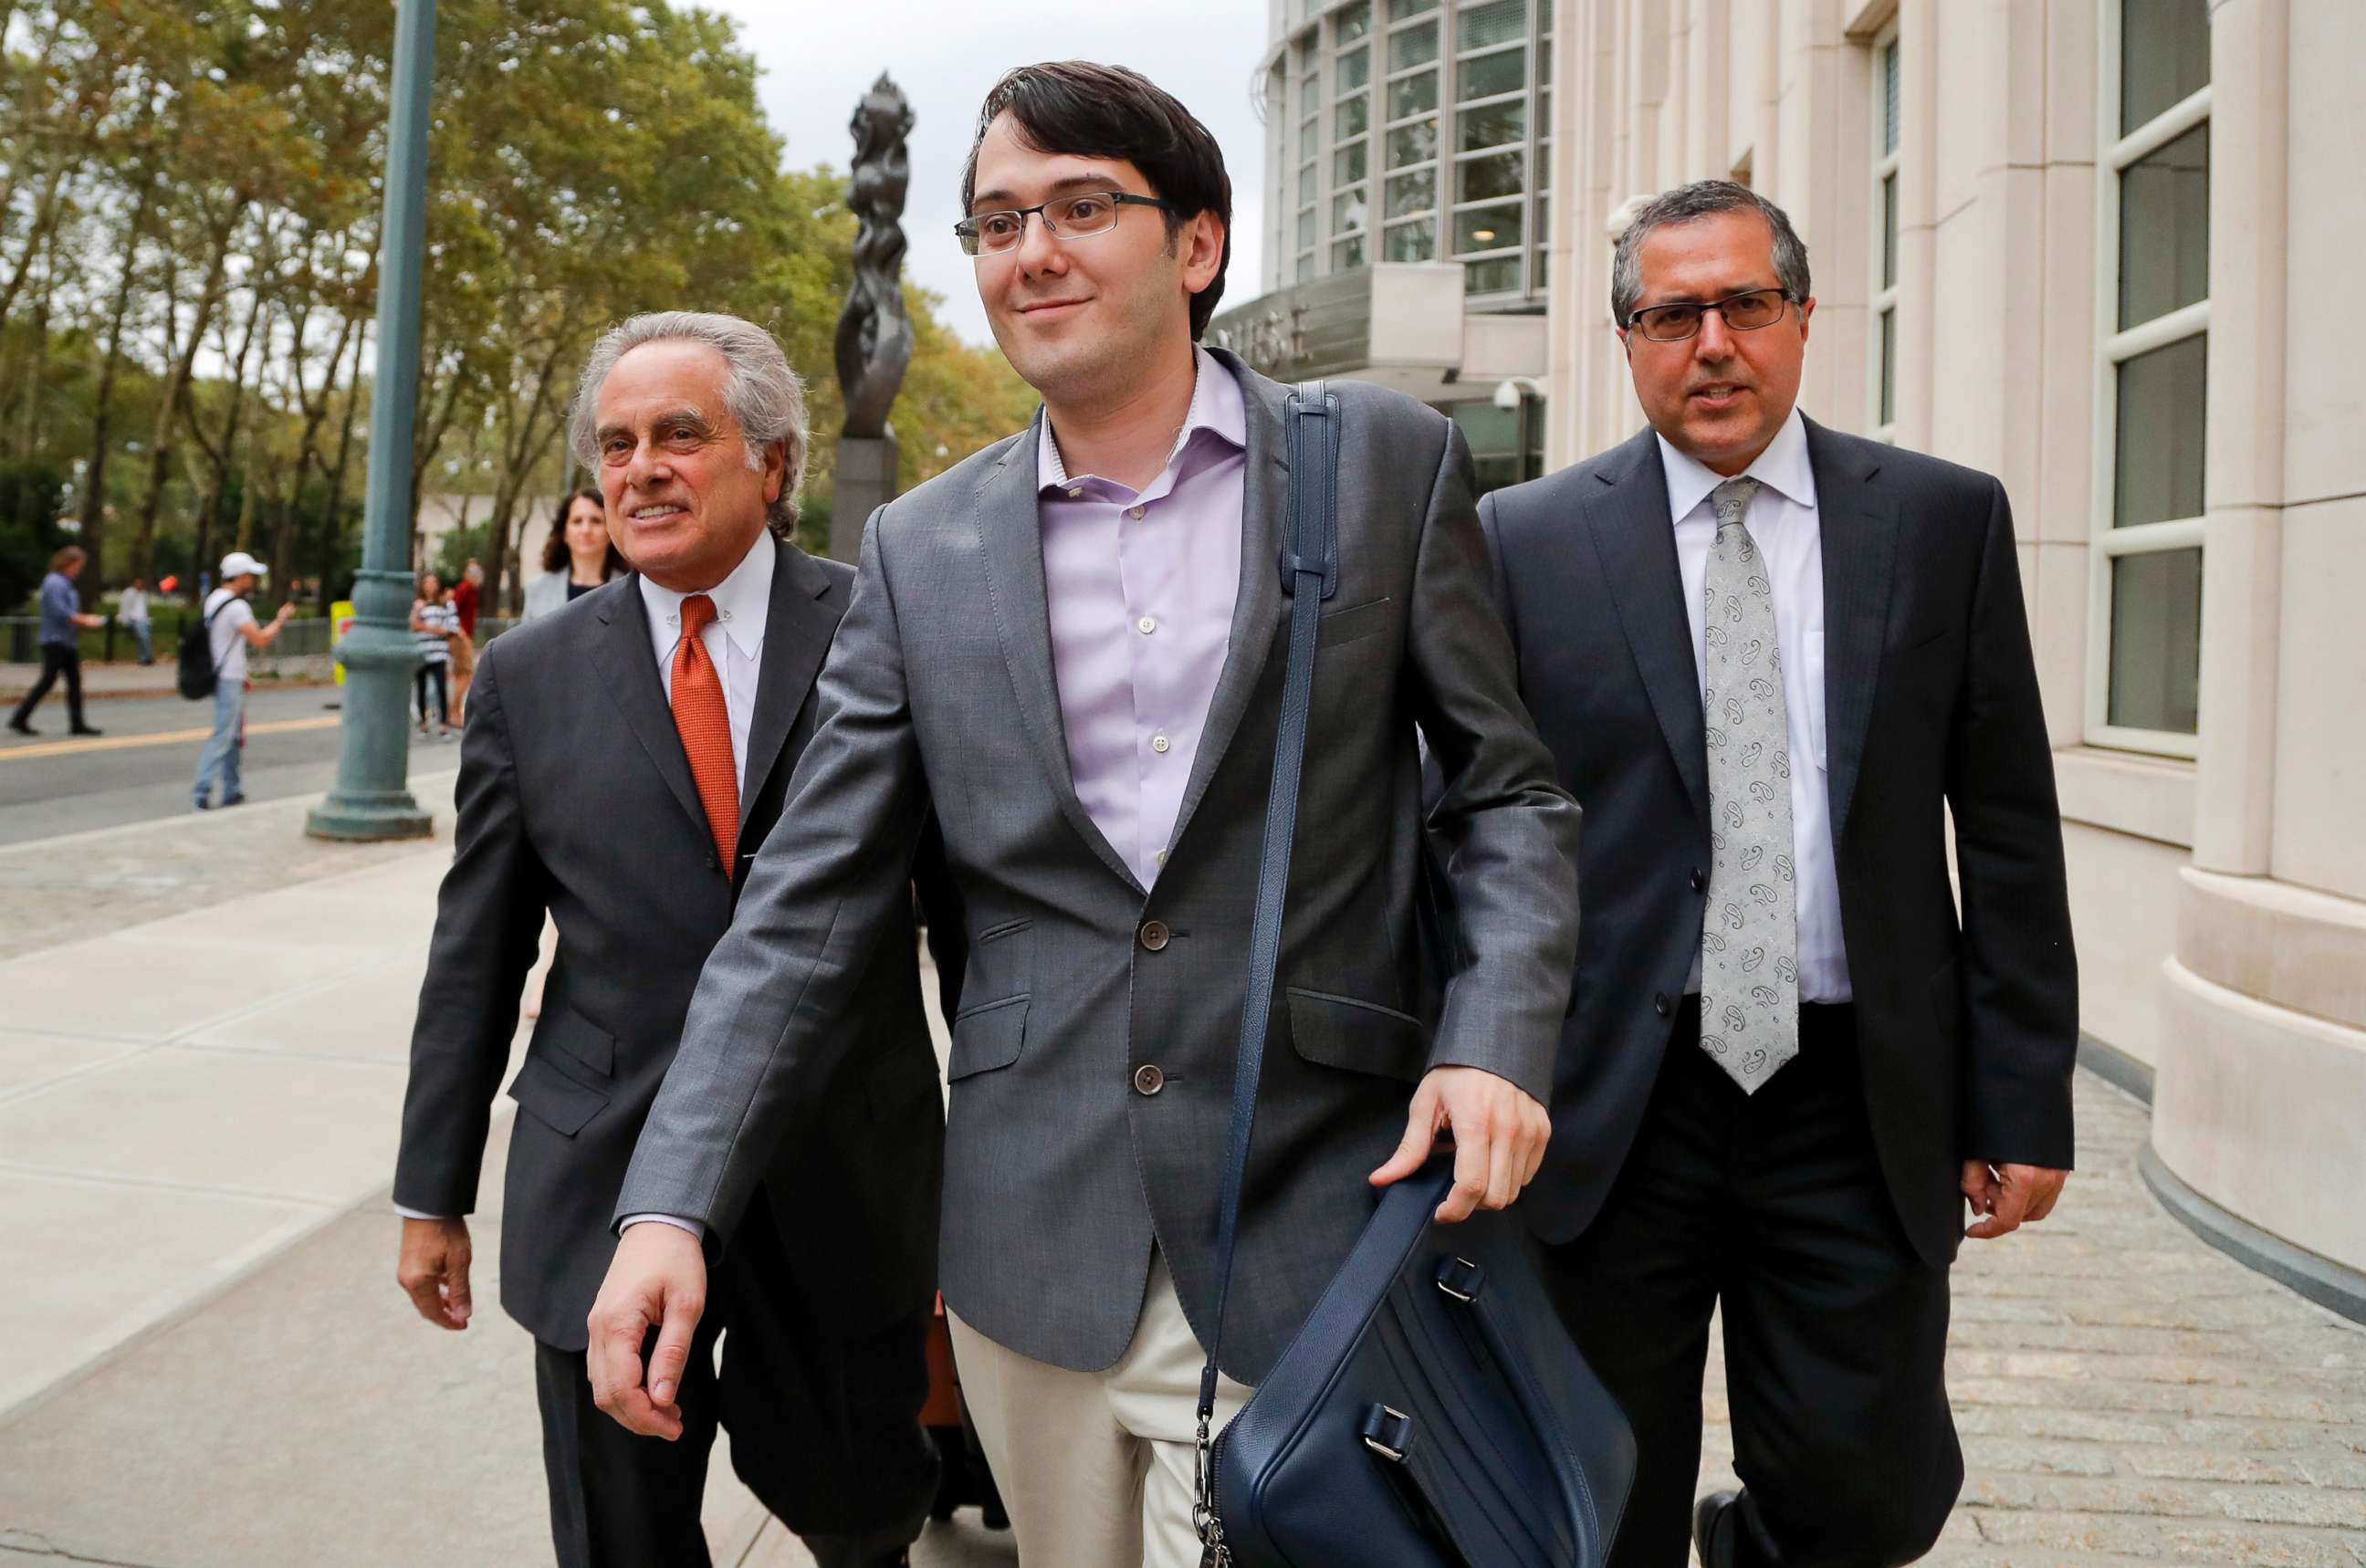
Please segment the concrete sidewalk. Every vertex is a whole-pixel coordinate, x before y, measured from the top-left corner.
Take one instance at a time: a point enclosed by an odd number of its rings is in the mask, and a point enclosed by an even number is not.
[[[307,799],[23,845],[0,853],[0,1564],[66,1559],[164,1567],[516,1563],[548,1560],[549,1543],[529,1338],[497,1310],[501,1180],[512,1104],[500,1100],[474,1233],[479,1315],[466,1334],[442,1334],[420,1322],[392,1281],[398,1221],[388,1201],[410,1029],[449,837],[450,773],[413,780],[420,799],[437,803],[436,839],[400,846],[328,846],[300,837]],[[709,1486],[709,1536],[719,1563],[785,1568],[810,1561],[736,1482],[719,1452]],[[1008,1536],[988,1537],[971,1514],[926,1540],[923,1564],[1008,1563]],[[42,908],[70,912],[43,941]]]

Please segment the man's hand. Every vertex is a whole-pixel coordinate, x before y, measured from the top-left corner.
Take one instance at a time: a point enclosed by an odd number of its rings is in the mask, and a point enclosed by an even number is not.
[[[1448,1066],[1432,1069],[1423,1079],[1411,1101],[1406,1134],[1391,1157],[1368,1179],[1378,1188],[1415,1174],[1426,1161],[1440,1129],[1452,1130],[1455,1145],[1455,1184],[1434,1215],[1441,1223],[1461,1222],[1481,1207],[1497,1211],[1508,1206],[1537,1173],[1549,1135],[1549,1119],[1543,1106],[1511,1081],[1479,1067]]]
[[[587,1321],[589,1373],[598,1407],[633,1432],[674,1440],[684,1431],[676,1399],[703,1309],[707,1279],[701,1240],[676,1225],[649,1220],[625,1228]],[[641,1350],[651,1325],[661,1325],[644,1389]]]
[[[449,1330],[466,1329],[473,1309],[468,1278],[472,1249],[466,1220],[458,1217],[422,1219],[406,1217],[403,1221],[398,1267],[398,1281],[423,1319]]]
[[[1961,1189],[1977,1218],[1965,1233],[1969,1239],[1990,1240],[2009,1235],[2023,1224],[2043,1222],[2054,1209],[2067,1179],[2068,1171],[2016,1164],[1991,1167],[1987,1161],[1968,1160],[1963,1164]]]

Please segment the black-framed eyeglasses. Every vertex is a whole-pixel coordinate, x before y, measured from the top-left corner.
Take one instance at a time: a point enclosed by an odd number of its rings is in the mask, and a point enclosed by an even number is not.
[[[1767,327],[1783,318],[1792,299],[1783,288],[1775,288],[1750,290],[1713,301],[1672,303],[1637,310],[1630,314],[1627,325],[1652,342],[1671,343],[1689,340],[1697,334],[1707,311],[1718,311],[1730,331],[1754,331]]]
[[[1115,228],[1121,206],[1144,206],[1172,213],[1176,208],[1161,198],[1112,191],[1069,195],[1023,209],[978,213],[955,223],[952,227],[964,253],[970,255],[1008,252],[1021,243],[1028,215],[1039,215],[1047,231],[1059,240],[1069,240],[1104,232]]]

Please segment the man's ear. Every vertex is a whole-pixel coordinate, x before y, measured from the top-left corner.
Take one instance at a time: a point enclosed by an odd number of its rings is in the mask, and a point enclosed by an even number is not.
[[[783,438],[767,444],[763,450],[764,499],[768,507],[777,502],[786,483],[788,442]]]
[[[1194,216],[1184,228],[1181,249],[1184,277],[1187,291],[1195,295],[1211,284],[1223,262],[1226,230],[1223,221],[1213,210],[1207,210]]]

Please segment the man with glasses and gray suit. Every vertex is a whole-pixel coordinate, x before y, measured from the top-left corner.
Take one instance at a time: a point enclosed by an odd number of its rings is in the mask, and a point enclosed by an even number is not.
[[[682,1047],[637,1150],[619,1217],[671,1216],[727,1240],[769,1149],[839,1115],[818,1089],[853,1045],[839,1023],[860,960],[903,902],[906,869],[932,803],[965,915],[971,953],[953,1025],[941,1272],[964,1387],[1030,1568],[1197,1563],[1191,1516],[1195,1403],[1218,1287],[1213,1235],[1283,675],[1284,389],[1193,342],[1215,309],[1226,260],[1230,187],[1213,138],[1178,102],[1131,71],[1072,62],[1014,71],[986,99],[957,226],[1003,351],[1045,400],[1039,421],[878,512],[867,528],[852,603],[819,684],[826,715],[693,1002]],[[1397,393],[1343,384],[1337,516],[1342,581],[1324,616],[1276,1000],[1222,1344],[1226,1416],[1267,1373],[1370,1216],[1373,1187],[1412,1174],[1450,1127],[1459,1179],[1441,1217],[1510,1203],[1535,1168],[1575,936],[1574,812],[1515,696],[1504,628],[1489,600],[1465,444],[1448,419]],[[628,1223],[590,1323],[600,1404],[636,1429],[664,1431],[705,1278],[701,1247],[682,1227]],[[1426,835],[1443,848],[1463,948],[1435,1029],[1425,1023],[1414,897]],[[1443,790],[1424,823],[1416,725],[1438,764]],[[643,1382],[645,1332],[663,1325]]]

